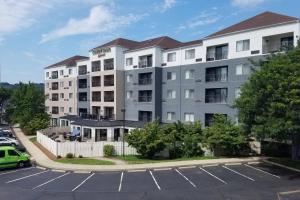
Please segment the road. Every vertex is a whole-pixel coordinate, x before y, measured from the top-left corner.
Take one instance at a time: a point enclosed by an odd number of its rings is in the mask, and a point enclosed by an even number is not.
[[[110,200],[161,199],[166,200],[170,199],[174,200],[179,199],[193,200],[197,199],[212,200],[261,200],[272,200],[276,199],[285,200],[296,200],[300,199],[300,174],[291,171],[261,163],[257,164],[252,164],[205,166],[195,166],[180,168],[173,168],[133,171],[82,173],[54,171],[35,167],[0,171],[0,199],[29,200],[76,200]]]

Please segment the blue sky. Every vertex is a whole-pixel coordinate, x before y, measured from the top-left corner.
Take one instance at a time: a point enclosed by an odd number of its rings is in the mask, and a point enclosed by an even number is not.
[[[300,0],[22,0],[0,0],[0,62],[2,69],[1,78],[3,82],[15,83],[22,81],[43,82],[43,68],[51,64],[76,54],[87,55],[88,50],[100,44],[118,37],[122,37],[137,40],[143,40],[164,35],[172,37],[181,41],[187,41],[201,38],[220,29],[265,11],[272,11],[296,17],[300,17],[299,9],[300,5]]]

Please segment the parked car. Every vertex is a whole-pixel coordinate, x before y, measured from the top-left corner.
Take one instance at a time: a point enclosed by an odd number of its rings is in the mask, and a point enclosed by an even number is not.
[[[3,143],[8,144],[12,144],[10,145],[8,146],[18,146],[19,144],[19,143],[16,139],[5,137],[0,137],[0,144]]]
[[[15,137],[11,132],[7,131],[1,131],[0,129],[0,137],[6,137],[15,139]]]
[[[20,152],[13,147],[9,146],[2,146],[4,147],[0,147],[0,168],[17,167],[22,167],[29,166],[30,164],[30,157],[28,154]]]

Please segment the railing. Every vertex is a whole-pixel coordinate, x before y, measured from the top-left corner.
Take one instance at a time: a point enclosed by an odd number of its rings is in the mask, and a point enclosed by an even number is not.
[[[58,79],[58,75],[53,75],[52,74],[51,79]]]
[[[227,74],[206,74],[206,82],[223,82],[227,81]]]
[[[266,44],[262,46],[262,52],[263,54],[272,53],[281,52],[289,50],[293,48],[294,46],[293,44],[283,45],[279,42],[271,42],[273,43]]]
[[[139,66],[138,64],[139,68],[153,67],[152,66],[152,61],[150,60],[142,60],[140,61],[139,62]]]
[[[104,70],[113,70],[114,68],[114,63],[105,63],[104,66]]]
[[[114,102],[114,96],[104,96],[104,102]]]
[[[87,101],[87,97],[79,97],[79,101]]]
[[[51,113],[54,114],[59,114],[59,110],[57,109],[52,109]]]
[[[101,67],[99,66],[92,66],[92,72],[94,72],[101,71]]]
[[[226,103],[227,101],[227,95],[206,95],[205,98],[205,103]]]
[[[139,102],[151,102],[152,100],[152,96],[139,96],[138,98]]]
[[[104,86],[114,86],[114,79],[109,79],[111,80],[104,80]]]
[[[87,88],[87,84],[85,83],[83,84],[79,84],[79,88]]]
[[[101,86],[101,82],[99,81],[92,81],[92,87],[97,87]]]
[[[87,70],[79,70],[78,73],[79,75],[83,75],[87,74]]]
[[[143,79],[139,79],[139,85],[151,85],[152,83],[152,78],[141,78]]]

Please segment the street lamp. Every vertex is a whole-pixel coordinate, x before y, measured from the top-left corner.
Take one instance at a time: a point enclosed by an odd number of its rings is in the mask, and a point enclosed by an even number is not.
[[[123,121],[122,122],[123,126],[123,130],[122,143],[122,155],[124,158],[125,154],[125,137],[124,139],[125,133],[125,113],[126,111],[124,107],[123,109],[121,109],[122,114],[123,112]]]

